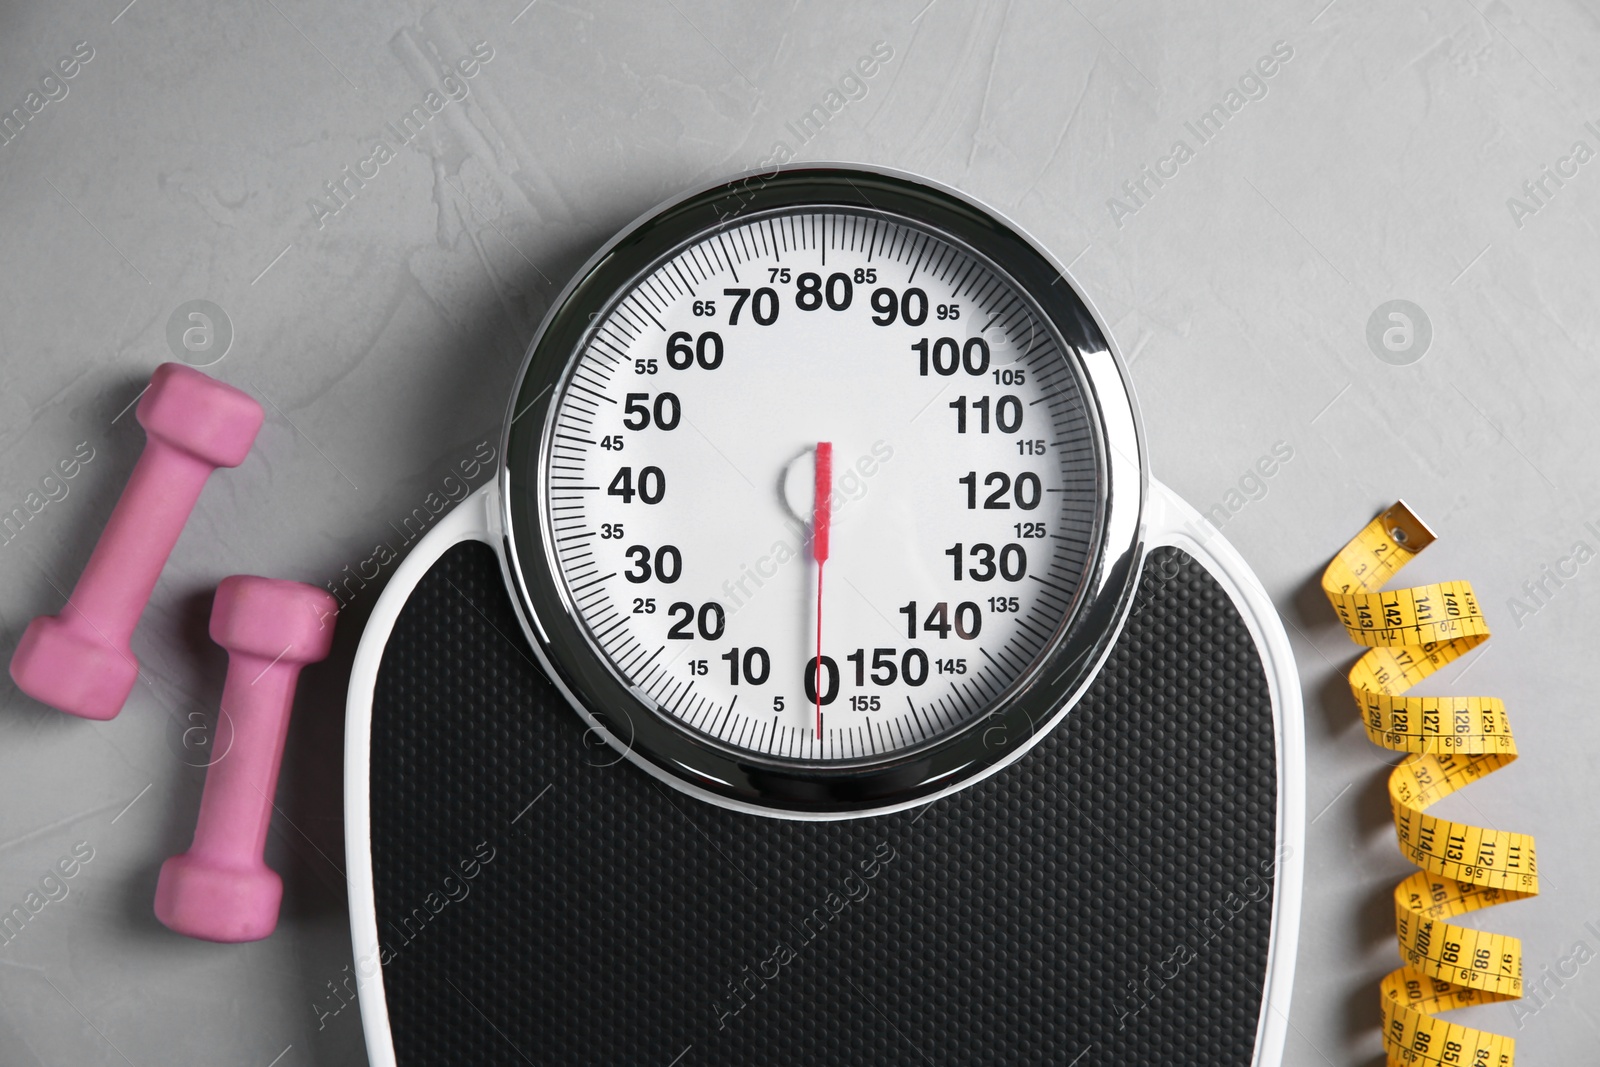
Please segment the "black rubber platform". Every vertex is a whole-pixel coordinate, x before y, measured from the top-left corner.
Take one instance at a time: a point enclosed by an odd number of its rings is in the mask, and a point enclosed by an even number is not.
[[[1148,562],[1135,615],[1088,696],[1025,758],[986,781],[910,813],[848,822],[796,823],[728,812],[669,790],[598,742],[541,674],[526,647],[490,548],[466,543],[439,560],[402,612],[384,656],[373,707],[371,813],[376,900],[389,1018],[400,1064],[808,1065],[1049,1064],[1250,1064],[1260,1012],[1272,906],[1276,784],[1273,728],[1265,677],[1244,625],[1220,587],[1186,555],[1159,549]]]

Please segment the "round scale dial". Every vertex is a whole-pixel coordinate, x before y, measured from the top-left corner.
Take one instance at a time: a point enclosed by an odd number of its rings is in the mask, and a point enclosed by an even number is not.
[[[1058,340],[1016,285],[972,250],[912,222],[863,211],[803,210],[768,215],[696,240],[637,279],[596,324],[553,408],[544,490],[551,541],[566,592],[598,651],[624,680],[682,726],[730,747],[781,759],[829,761],[875,758],[930,742],[973,721],[1029,672],[1068,617],[1089,552],[1097,502],[1094,445],[1080,386]]]
[[[1068,281],[1031,243],[978,206],[920,182],[862,169],[815,168],[715,187],[665,207],[619,236],[579,274],[540,329],[510,411],[502,485],[508,566],[529,637],[570,700],[610,744],[658,777],[690,792],[793,813],[849,814],[894,807],[950,789],[1016,757],[1063,714],[1108,650],[1135,579],[1143,471],[1131,399],[1106,339]]]

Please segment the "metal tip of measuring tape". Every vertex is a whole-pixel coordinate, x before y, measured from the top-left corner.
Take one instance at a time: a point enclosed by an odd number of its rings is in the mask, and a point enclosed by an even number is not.
[[[1396,543],[1408,551],[1414,553],[1420,551],[1436,539],[1436,535],[1427,524],[1414,513],[1402,499],[1397,502],[1382,514],[1385,529]]]

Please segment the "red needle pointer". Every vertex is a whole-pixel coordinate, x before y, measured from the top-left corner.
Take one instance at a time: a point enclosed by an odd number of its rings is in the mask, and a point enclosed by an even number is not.
[[[822,623],[823,601],[823,570],[829,554],[832,482],[832,442],[819,442],[815,448],[815,469],[812,549],[817,568],[816,615],[816,658],[814,662],[814,690],[816,701],[816,738],[820,741],[822,734]]]

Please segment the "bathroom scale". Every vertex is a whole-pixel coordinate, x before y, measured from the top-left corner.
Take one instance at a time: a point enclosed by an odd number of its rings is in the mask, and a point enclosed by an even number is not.
[[[349,690],[345,795],[352,922],[361,1017],[372,1064],[1276,1064],[1284,1046],[1300,904],[1304,774],[1299,681],[1282,625],[1255,575],[1212,526],[1154,477],[1125,367],[1094,309],[1047,251],[994,211],[936,182],[881,169],[829,164],[735,177],[658,206],[605,245],[572,279],[539,329],[507,406],[497,477],[444,516],[397,567],[362,634]]]

